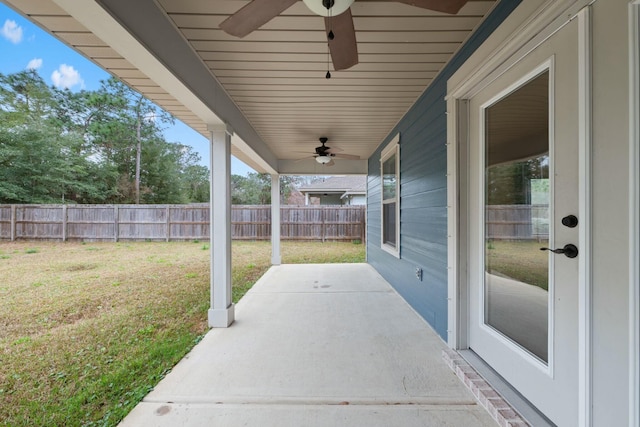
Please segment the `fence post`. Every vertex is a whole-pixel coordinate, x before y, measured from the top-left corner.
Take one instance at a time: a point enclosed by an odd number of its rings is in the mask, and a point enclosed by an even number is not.
[[[326,206],[321,206],[321,239],[324,244],[325,241],[325,214]]]
[[[119,236],[119,206],[115,204],[114,209],[114,242],[118,242]]]
[[[66,204],[62,206],[62,241],[64,242],[66,241],[67,233],[67,206]]]
[[[16,237],[16,205],[11,205],[11,213],[10,234],[10,238],[12,242],[15,241]]]
[[[170,220],[170,206],[167,205],[166,208],[166,242],[169,242],[170,240],[171,221]]]

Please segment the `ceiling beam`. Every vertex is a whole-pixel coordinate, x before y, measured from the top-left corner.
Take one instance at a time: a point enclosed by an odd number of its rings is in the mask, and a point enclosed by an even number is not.
[[[286,175],[342,175],[349,174],[366,175],[368,168],[368,160],[362,160],[335,159],[333,165],[329,166],[318,163],[314,158],[309,158],[302,160],[286,160],[280,159],[278,167],[281,174]]]

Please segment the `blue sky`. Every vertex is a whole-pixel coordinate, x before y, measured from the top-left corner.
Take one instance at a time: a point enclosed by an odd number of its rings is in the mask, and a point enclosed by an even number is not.
[[[109,79],[109,74],[87,59],[62,43],[2,3],[0,3],[0,73],[9,74],[32,68],[36,69],[48,84],[62,88],[68,88],[73,91],[99,89],[101,80]],[[175,125],[165,130],[165,136],[168,141],[180,143],[191,146],[201,155],[203,165],[209,166],[209,151],[207,139],[181,122],[177,120]],[[232,173],[242,175],[254,171],[238,159],[232,157]]]

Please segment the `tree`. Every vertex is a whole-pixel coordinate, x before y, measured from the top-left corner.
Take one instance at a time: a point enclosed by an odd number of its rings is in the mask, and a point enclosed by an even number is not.
[[[84,157],[81,149],[82,141],[76,134],[64,131],[57,123],[55,111],[57,94],[55,89],[47,87],[43,80],[33,71],[26,71],[7,76],[0,74],[0,166],[0,201],[20,203],[40,203],[63,202],[69,198],[82,200],[95,197],[100,192],[98,183],[92,179],[96,172],[95,166]]]
[[[0,131],[0,201],[15,203],[63,203],[70,200],[78,202],[92,201],[99,197],[102,190],[99,181],[94,179],[99,168],[81,156],[74,155],[74,146],[80,143],[73,135],[59,135],[55,127],[40,124],[39,126],[32,126]]]
[[[232,198],[232,203],[242,205],[262,205],[271,203],[271,176],[267,174],[250,173],[246,176],[235,175],[231,175]],[[280,191],[281,201],[287,200],[294,186],[300,181],[300,177],[288,176],[280,176]]]
[[[10,127],[21,126],[50,120],[54,111],[55,102],[53,89],[47,86],[43,79],[33,70],[30,70],[8,75],[0,74],[0,116],[2,120],[3,127]]]
[[[209,170],[207,167],[197,164],[190,164],[184,168],[182,175],[183,189],[186,194],[187,199],[191,202],[196,202],[201,203],[210,201],[210,189]]]
[[[268,174],[249,173],[247,176],[231,175],[232,199],[232,204],[253,205],[261,205],[270,203],[270,178]]]
[[[112,155],[119,166],[121,181],[127,182],[127,177],[133,181],[133,199],[136,204],[140,203],[142,179],[142,159],[143,145],[163,140],[161,124],[173,123],[173,117],[159,108],[141,94],[136,92],[115,78],[103,82],[96,99],[96,105],[105,105],[111,107],[105,110],[106,114],[101,118],[102,122],[92,128],[96,141],[103,146],[104,152]]]
[[[494,205],[531,204],[531,179],[548,179],[548,157],[545,155],[539,157],[515,162],[492,166],[488,168],[486,173],[487,187],[487,204]]]
[[[200,156],[183,144],[166,142],[161,125],[172,122],[173,118],[124,84],[114,79],[104,82],[99,90],[74,92],[49,87],[35,71],[26,71],[9,75],[0,74],[0,203],[141,203],[178,203],[209,200],[208,168],[200,165]]]

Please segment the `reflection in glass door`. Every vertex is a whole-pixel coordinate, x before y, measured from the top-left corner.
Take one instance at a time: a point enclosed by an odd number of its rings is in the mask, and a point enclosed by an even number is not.
[[[484,109],[485,133],[485,245],[484,322],[544,362],[548,363],[548,325],[549,255],[539,250],[541,246],[548,246],[549,236],[550,187],[549,178],[549,74],[548,70]]]

